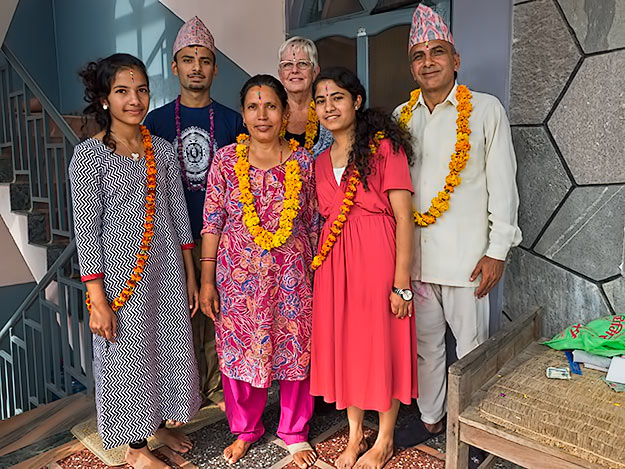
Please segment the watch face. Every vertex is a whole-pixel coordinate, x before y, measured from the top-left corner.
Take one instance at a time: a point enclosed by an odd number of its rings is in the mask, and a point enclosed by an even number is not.
[[[408,301],[412,300],[413,296],[413,292],[410,290],[403,290],[402,294],[402,298],[406,301]]]

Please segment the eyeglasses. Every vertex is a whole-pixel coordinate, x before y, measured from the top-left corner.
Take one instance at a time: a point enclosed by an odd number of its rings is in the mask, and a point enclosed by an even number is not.
[[[307,70],[311,68],[313,64],[312,61],[306,60],[300,60],[296,61],[290,60],[283,60],[279,62],[279,66],[280,70],[285,71],[292,71],[296,65],[298,70]]]

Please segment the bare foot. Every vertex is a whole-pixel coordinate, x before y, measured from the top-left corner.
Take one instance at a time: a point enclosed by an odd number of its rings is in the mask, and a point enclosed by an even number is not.
[[[356,469],[382,469],[391,458],[393,454],[393,443],[384,443],[376,442],[372,448],[370,449],[359,458],[354,467]]]
[[[433,434],[440,433],[443,429],[443,420],[440,421],[434,424],[430,424],[423,422],[425,429],[429,432]]]
[[[293,454],[293,460],[297,466],[303,469],[310,467],[314,464],[317,459],[317,453],[313,450],[302,450],[304,451],[299,451]]]
[[[251,445],[251,443],[243,440],[238,439],[225,449],[223,455],[227,462],[231,464],[236,463],[240,459],[245,456]]]
[[[224,400],[220,400],[222,401],[217,402],[217,405],[221,411],[225,413],[226,409],[225,401]]]
[[[183,422],[179,422],[174,420],[167,420],[167,425],[169,425],[171,427],[177,428],[185,424]]]
[[[168,465],[159,459],[151,452],[147,446],[140,449],[133,449],[129,447],[126,453],[125,458],[126,463],[135,469],[172,469]]]
[[[360,455],[366,451],[368,446],[363,436],[359,438],[354,440],[350,440],[345,450],[340,454],[335,463],[335,467],[338,469],[352,469],[357,460]]]
[[[193,445],[191,440],[188,436],[181,432],[170,428],[159,428],[155,433],[156,438],[162,443],[174,451],[182,454],[187,453],[191,449]]]

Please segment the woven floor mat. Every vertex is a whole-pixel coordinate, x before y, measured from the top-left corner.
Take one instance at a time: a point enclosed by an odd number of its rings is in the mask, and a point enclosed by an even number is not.
[[[545,348],[545,350],[510,373],[503,376],[490,388],[479,406],[481,415],[487,420],[534,440],[559,448],[568,453],[593,463],[612,468],[625,469],[625,393],[615,393],[600,379],[606,373],[582,368],[583,376],[573,374],[571,380],[547,379],[545,372],[548,366],[569,367],[563,352]]]
[[[75,426],[71,430],[72,434],[87,448],[94,454],[104,463],[109,466],[120,466],[125,465],[125,456],[127,444],[110,450],[103,449],[102,441],[97,431],[97,423],[95,417]],[[205,426],[225,418],[225,415],[215,404],[201,409],[192,421],[180,427],[180,430],[187,434],[191,433]],[[148,445],[151,450],[156,449],[162,445],[154,436],[148,439]]]

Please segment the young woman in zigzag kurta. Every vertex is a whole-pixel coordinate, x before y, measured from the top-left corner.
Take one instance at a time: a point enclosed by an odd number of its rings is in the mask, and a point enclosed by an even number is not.
[[[88,65],[80,74],[85,86],[86,114],[94,116],[102,131],[76,146],[70,166],[70,173],[75,231],[82,279],[88,288],[87,305],[90,312],[90,327],[93,333],[93,359],[99,432],[105,449],[130,443],[125,460],[133,467],[168,468],[148,450],[145,439],[153,434],[166,445],[179,452],[187,452],[191,447],[191,441],[179,432],[164,427],[167,420],[174,425],[189,421],[200,406],[199,384],[190,325],[190,314],[198,310],[198,294],[190,251],[193,245],[176,156],[169,142],[151,135],[141,124],[149,106],[149,89],[146,69],[141,61],[127,54],[116,54]]]

